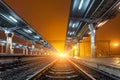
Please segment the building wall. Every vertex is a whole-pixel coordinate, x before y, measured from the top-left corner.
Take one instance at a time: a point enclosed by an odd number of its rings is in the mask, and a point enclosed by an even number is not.
[[[91,53],[90,42],[89,38],[88,38],[84,40],[80,43],[80,56],[83,57],[91,57]]]
[[[109,45],[110,51],[110,56],[116,56],[114,55],[119,56],[120,54],[120,12],[119,14],[114,17],[114,18],[109,21],[107,22],[109,23],[107,23],[98,29],[96,35],[96,40],[101,40],[105,41],[109,40],[110,42],[110,47]],[[104,49],[106,48],[105,46]]]

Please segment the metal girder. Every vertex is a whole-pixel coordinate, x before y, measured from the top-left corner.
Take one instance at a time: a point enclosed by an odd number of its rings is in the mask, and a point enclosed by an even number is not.
[[[89,23],[95,23],[101,20],[100,18],[96,19],[84,18],[80,18],[70,17],[71,20],[76,21]]]

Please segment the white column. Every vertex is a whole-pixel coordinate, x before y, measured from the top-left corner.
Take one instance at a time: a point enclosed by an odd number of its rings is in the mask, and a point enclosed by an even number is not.
[[[28,48],[26,46],[25,52],[26,50],[26,55],[28,55]]]
[[[26,46],[25,49],[25,54],[28,55],[28,46]]]
[[[25,49],[23,49],[23,54],[25,54]]]
[[[34,54],[34,48],[35,48],[34,44],[32,44],[31,54]]]
[[[9,54],[13,54],[12,45],[12,39],[14,34],[13,33],[9,31],[5,31],[6,37],[7,37],[6,44],[6,53]]]
[[[92,57],[93,57],[97,56],[95,54],[95,36],[96,32],[93,26],[93,24],[90,24],[88,25],[91,32],[91,37],[90,35],[91,39],[91,51]]]

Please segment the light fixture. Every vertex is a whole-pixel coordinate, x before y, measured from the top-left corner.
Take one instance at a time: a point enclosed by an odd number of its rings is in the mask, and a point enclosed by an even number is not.
[[[114,47],[118,47],[119,45],[119,43],[117,42],[113,44]]]
[[[19,44],[20,47],[23,47],[21,46],[23,45]]]
[[[70,35],[73,35],[74,33],[75,32],[70,32]]]
[[[5,30],[5,34],[6,32],[7,34],[12,32],[8,31],[10,30]]]
[[[24,46],[24,48],[27,48],[27,46]]]
[[[83,0],[81,0],[78,8],[80,10],[82,8]]]
[[[72,28],[76,27],[75,26],[75,23],[73,23]]]
[[[23,30],[28,33],[32,33],[32,31],[28,29],[29,30],[25,29]]]
[[[72,21],[70,19],[69,26],[72,26]]]
[[[2,16],[6,19],[12,22],[9,17],[8,17],[5,15],[0,13],[0,16]]]
[[[39,37],[40,36],[35,36],[33,37],[38,39]]]
[[[97,32],[95,31],[97,30],[93,30],[93,33]]]
[[[6,41],[2,40],[0,40],[0,45],[5,45],[6,43]]]
[[[76,27],[78,27],[79,23],[78,21],[76,24]]]
[[[70,32],[70,35],[72,35],[72,32]]]
[[[16,48],[20,48],[20,46],[16,46]]]
[[[1,41],[0,42],[5,43],[7,42],[3,40]]]
[[[12,43],[14,47],[16,44],[16,43]]]
[[[97,27],[101,27],[102,26],[110,20],[105,20],[107,21],[104,21],[98,24]]]
[[[16,19],[11,16],[8,17],[14,21],[14,22],[18,22]]]
[[[29,49],[33,49],[32,48],[28,46]]]
[[[68,30],[68,35],[70,33]]]

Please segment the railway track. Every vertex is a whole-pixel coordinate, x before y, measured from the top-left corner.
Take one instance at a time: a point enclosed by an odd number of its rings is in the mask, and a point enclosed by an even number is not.
[[[65,59],[61,59],[57,60],[53,62],[47,66],[42,70],[37,73],[26,80],[97,80],[89,74],[84,71],[77,66],[77,65],[72,62],[69,61]]]
[[[10,64],[4,64],[0,65],[1,66],[0,71],[0,80],[25,80],[29,77],[28,76],[32,75],[37,71],[41,69],[45,66],[51,62],[53,62],[51,61],[55,59],[49,58],[35,58],[37,59],[27,60],[23,60],[22,62],[22,60],[18,62],[8,63]],[[46,60],[50,60],[48,61],[46,63]]]
[[[75,63],[72,61],[68,59],[59,59],[57,60],[56,60],[42,69],[43,70],[38,71],[38,72],[27,79],[28,80],[119,80],[119,78],[111,77],[111,75],[106,74],[97,70],[87,67],[77,63]]]
[[[120,77],[115,76],[111,74],[107,73],[96,68],[94,68],[85,64],[80,61],[73,59],[71,60],[76,63],[79,67],[86,71],[87,73],[92,75],[96,80],[120,80]]]

